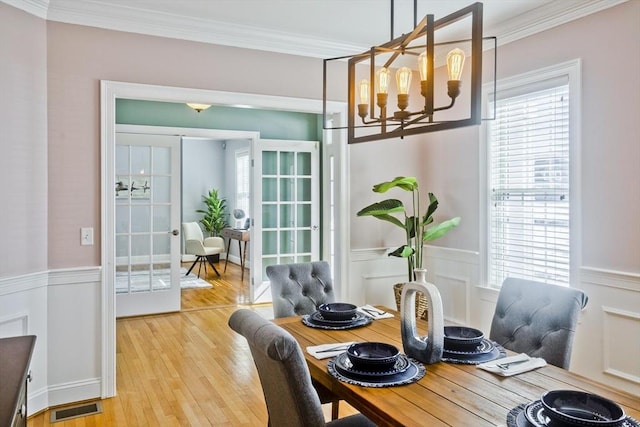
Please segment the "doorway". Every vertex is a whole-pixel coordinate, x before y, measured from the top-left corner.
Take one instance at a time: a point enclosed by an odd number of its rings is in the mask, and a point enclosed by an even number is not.
[[[114,148],[116,122],[115,99],[133,99],[174,102],[197,99],[203,102],[219,105],[249,105],[258,108],[305,112],[321,114],[324,107],[333,120],[339,123],[346,122],[346,103],[329,102],[325,107],[320,100],[301,99],[273,96],[225,92],[108,81],[101,81],[101,164],[102,174],[101,183],[102,205],[101,225],[102,303],[102,319],[101,340],[102,348],[101,371],[102,397],[110,397],[115,395],[115,301],[113,266],[115,247],[112,237],[115,223],[114,210],[108,209],[113,198],[113,173],[115,169]],[[336,282],[346,284],[339,291],[339,297],[348,294],[348,271],[347,266],[349,242],[348,231],[349,201],[347,167],[348,163],[345,131],[340,130],[324,131],[325,139],[331,143],[323,147],[323,159],[331,158],[331,162],[323,162],[325,169],[331,165],[331,172],[323,170],[323,188],[334,195],[331,212],[327,212],[329,205],[323,205],[323,217],[332,218],[332,226],[325,229],[327,233],[333,231],[333,247],[343,248],[340,254],[323,254],[323,258],[330,256],[333,261],[334,275]],[[328,236],[323,235],[323,240],[328,240]]]

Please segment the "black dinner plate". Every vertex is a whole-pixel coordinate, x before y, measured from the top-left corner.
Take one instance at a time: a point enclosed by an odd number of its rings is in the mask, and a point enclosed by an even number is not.
[[[369,379],[373,377],[387,377],[402,373],[408,370],[411,364],[407,357],[402,354],[398,355],[398,359],[392,368],[388,370],[376,371],[378,370],[363,370],[354,368],[353,365],[349,359],[346,352],[335,357],[335,367],[337,371],[346,376],[358,378],[359,377]]]
[[[367,325],[373,322],[371,318],[361,313],[357,312],[354,318],[350,320],[344,321],[343,320],[339,321],[325,320],[317,311],[309,315],[303,315],[301,319],[303,324],[310,327],[324,329],[335,330],[339,330],[355,328]]]
[[[571,427],[571,425],[551,420],[544,412],[544,407],[539,399],[528,404],[522,404],[512,409],[507,416],[507,427]],[[640,427],[640,423],[628,416],[618,427]]]

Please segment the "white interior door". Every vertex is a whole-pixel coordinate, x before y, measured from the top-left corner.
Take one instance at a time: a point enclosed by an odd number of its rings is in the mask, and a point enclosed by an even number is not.
[[[252,278],[250,293],[251,301],[255,303],[272,301],[266,270],[267,265],[314,261],[319,260],[320,252],[319,142],[311,141],[273,140],[258,140],[254,146],[253,157],[252,209],[254,221],[251,240],[253,257],[251,258]]]
[[[118,132],[116,136],[115,159],[115,263],[116,317],[150,314],[180,310],[180,158],[180,137],[175,136],[125,133]]]

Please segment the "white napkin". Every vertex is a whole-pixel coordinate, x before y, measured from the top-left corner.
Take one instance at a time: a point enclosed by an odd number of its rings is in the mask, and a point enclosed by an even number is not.
[[[365,305],[356,309],[361,313],[375,320],[394,317],[393,313],[386,312],[375,307],[370,305]]]
[[[477,365],[477,367],[502,376],[511,376],[532,370],[547,365],[546,361],[542,358],[533,358],[524,353],[522,353],[517,355],[494,360]],[[504,370],[497,365],[505,365],[510,364]]]
[[[344,352],[353,342],[344,342],[342,343],[332,343],[306,347],[306,351],[317,359],[321,359],[335,356]]]

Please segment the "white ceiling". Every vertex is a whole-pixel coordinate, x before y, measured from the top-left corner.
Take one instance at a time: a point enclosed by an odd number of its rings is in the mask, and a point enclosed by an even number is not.
[[[390,0],[0,0],[50,20],[145,34],[323,58],[353,54],[390,40]],[[498,43],[503,44],[627,1],[623,0],[484,0],[484,36],[498,36]],[[426,14],[433,14],[436,20],[473,3],[473,0],[417,0],[417,21],[421,20]],[[414,26],[413,0],[395,0],[394,37],[409,32]]]

